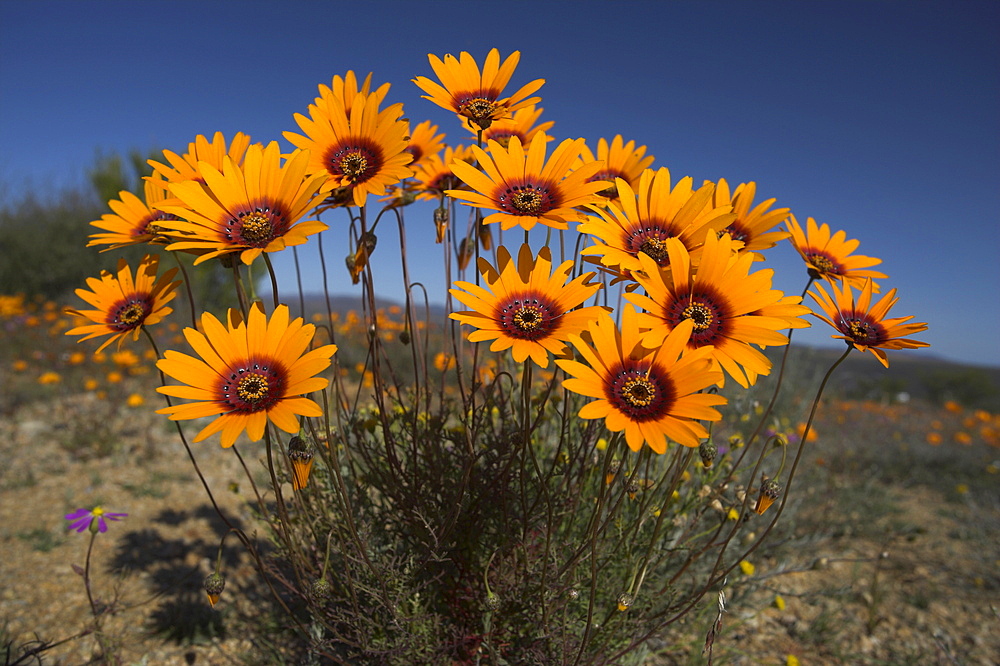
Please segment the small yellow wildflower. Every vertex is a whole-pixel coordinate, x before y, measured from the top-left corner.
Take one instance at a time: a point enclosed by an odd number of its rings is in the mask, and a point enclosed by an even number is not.
[[[773,602],[774,607],[783,612],[786,608],[786,603],[782,596],[776,595]]]
[[[955,490],[958,494],[963,495],[969,493],[969,488],[967,484],[961,483],[956,486]]]
[[[742,560],[739,564],[740,569],[745,575],[750,576],[754,575],[755,571],[755,566],[750,562],[746,560]]]
[[[141,407],[144,403],[144,399],[140,394],[134,393],[129,395],[126,402],[129,407]]]
[[[730,520],[735,521],[739,519],[739,512],[734,508],[730,508],[727,514],[727,519]]]
[[[112,362],[121,367],[130,367],[138,364],[140,359],[135,353],[127,349],[112,353]]]
[[[800,666],[800,661],[796,656],[789,654],[786,658],[786,666]]]
[[[61,376],[57,372],[49,371],[44,373],[38,377],[37,382],[42,385],[54,384],[58,383],[62,380]]]

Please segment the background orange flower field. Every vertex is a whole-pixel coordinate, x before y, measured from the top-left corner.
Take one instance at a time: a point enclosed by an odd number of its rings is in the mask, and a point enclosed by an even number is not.
[[[730,579],[722,632],[714,646],[717,663],[784,663],[790,654],[802,663],[989,663],[999,649],[994,600],[1000,585],[1000,500],[995,492],[1000,475],[998,370],[911,359],[898,353],[889,372],[863,357],[845,367],[820,413],[794,498],[775,535]],[[119,594],[109,630],[121,640],[126,660],[152,655],[156,663],[271,663],[294,658],[294,646],[272,631],[279,615],[243,556],[226,555],[230,586],[216,611],[206,604],[199,584],[214,562],[218,523],[166,422],[152,412],[160,402],[153,360],[137,346],[95,355],[62,334],[74,322],[51,301],[7,295],[0,300],[0,380],[5,389],[0,400],[0,440],[6,465],[0,478],[3,593],[0,602],[3,642],[19,646],[36,639],[52,641],[72,635],[86,620],[86,597],[70,565],[81,563],[83,540],[65,529],[62,511],[98,503],[131,515],[105,535],[97,576],[109,604]],[[652,643],[648,663],[703,663],[702,646],[717,609],[707,600],[682,626]],[[238,469],[223,463],[220,449],[212,446],[201,452],[213,463],[212,483],[231,488],[221,499],[248,530],[252,526]],[[335,317],[347,359],[365,343],[360,315],[346,309]],[[781,409],[780,429],[794,444],[800,432],[798,405],[791,399]],[[77,640],[46,653],[64,663],[82,663],[90,649]],[[387,304],[380,314],[388,344],[398,344],[399,309]],[[826,351],[804,349],[794,367],[819,367]],[[353,385],[366,383],[365,368],[342,364]],[[39,513],[53,496],[61,498],[55,512]],[[167,324],[161,335],[178,335]],[[697,469],[686,483],[698,483]],[[766,396],[766,380],[756,391]]]

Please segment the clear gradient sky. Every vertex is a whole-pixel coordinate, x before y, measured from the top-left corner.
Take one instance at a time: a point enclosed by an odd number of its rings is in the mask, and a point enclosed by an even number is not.
[[[925,353],[970,363],[1000,365],[1000,54],[1000,1],[702,2],[322,2],[188,1],[72,2],[0,0],[0,193],[78,184],[97,152],[161,149],[183,152],[197,134],[248,132],[253,141],[283,141],[282,130],[298,130],[291,114],[305,111],[321,84],[350,69],[393,83],[388,101],[402,101],[413,124],[431,118],[456,143],[469,136],[450,115],[424,99],[410,78],[432,75],[426,55],[470,51],[480,63],[490,47],[523,53],[512,86],[545,77],[541,105],[557,139],[585,137],[593,148],[599,137],[635,139],[677,178],[758,182],[758,197],[775,197],[802,221],[811,216],[862,241],[859,253],[881,257],[886,287],[898,287],[900,300],[892,314],[929,322],[930,330],[917,337],[933,344]],[[433,300],[444,302],[440,252],[434,247],[429,207],[407,210],[407,236],[415,261],[412,278],[431,284]],[[777,287],[797,294],[806,282],[805,268],[789,244],[768,253]],[[390,233],[382,233],[375,259],[382,294],[398,298],[401,290]],[[356,293],[341,268],[347,244],[333,252],[332,292]],[[813,344],[828,341],[831,330],[820,322],[799,338]],[[283,284],[294,287],[289,260],[277,260]],[[299,250],[310,267],[316,263],[309,244]],[[347,219],[332,215],[323,219],[332,226]]]

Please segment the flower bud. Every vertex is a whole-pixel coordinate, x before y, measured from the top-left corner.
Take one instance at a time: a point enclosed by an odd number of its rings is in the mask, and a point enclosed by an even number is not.
[[[776,481],[769,479],[763,479],[754,509],[758,515],[763,514],[780,495],[781,487]]]
[[[486,597],[485,601],[486,609],[491,612],[497,611],[500,608],[501,602],[500,596],[495,593],[489,592]]]
[[[312,597],[318,602],[323,602],[329,599],[332,594],[332,585],[324,578],[320,578],[312,583],[311,592]]]
[[[608,467],[608,471],[605,479],[606,485],[611,484],[614,479],[620,468],[620,460],[614,459],[610,463]]]
[[[618,597],[617,604],[617,608],[619,612],[624,612],[630,609],[634,602],[634,599],[632,595],[628,593],[623,593]]]
[[[436,232],[436,243],[439,244],[444,243],[446,231],[449,223],[449,212],[447,208],[443,207],[440,207],[434,210],[433,218]]]
[[[292,481],[294,490],[301,490],[307,486],[309,477],[313,463],[313,453],[302,438],[298,436],[293,436],[288,444],[288,456],[292,465]]]
[[[218,601],[225,587],[225,577],[220,573],[214,573],[205,578],[203,585],[208,597],[210,604],[214,608]]]
[[[718,453],[718,448],[711,440],[707,440],[699,445],[699,455],[705,468],[711,468]]]

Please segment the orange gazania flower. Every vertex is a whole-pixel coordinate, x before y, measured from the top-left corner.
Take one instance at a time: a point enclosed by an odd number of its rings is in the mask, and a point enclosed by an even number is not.
[[[494,121],[490,127],[482,132],[482,141],[494,140],[506,149],[511,138],[516,137],[521,141],[522,145],[528,145],[537,133],[545,134],[554,126],[554,121],[549,121],[536,125],[544,109],[538,108],[533,104],[519,109],[509,117]],[[470,128],[474,135],[478,135],[477,130]],[[553,139],[546,134],[546,140]],[[594,161],[592,158],[586,161]]]
[[[143,326],[155,324],[173,311],[165,305],[176,296],[175,289],[180,282],[171,282],[178,269],[174,268],[157,278],[159,256],[146,255],[140,263],[133,280],[132,272],[124,258],[119,260],[117,276],[102,270],[100,279],[88,278],[86,283],[92,291],[77,289],[76,294],[96,309],[92,310],[66,309],[67,313],[84,317],[94,323],[76,327],[66,331],[66,335],[84,335],[80,342],[105,335],[111,336],[96,350],[99,352],[116,340],[119,346],[130,333],[135,341]]]
[[[573,168],[591,161],[599,161],[604,163],[604,168],[592,177],[591,180],[600,180],[614,183],[616,179],[620,178],[627,182],[633,189],[637,189],[639,179],[643,172],[650,167],[654,160],[653,155],[645,156],[646,146],[636,146],[635,140],[625,143],[621,135],[616,135],[610,144],[603,138],[599,139],[596,157],[586,145],[582,151],[581,160]],[[618,194],[617,188],[611,187],[600,194],[615,201]]]
[[[188,152],[181,156],[169,150],[163,152],[169,166],[153,160],[148,160],[149,165],[169,183],[183,182],[191,180],[203,182],[198,163],[204,162],[221,171],[226,157],[238,165],[242,164],[244,155],[250,144],[250,137],[238,131],[227,149],[225,136],[220,132],[216,132],[211,143],[202,135],[198,135],[193,143],[189,143]]]
[[[412,162],[408,165],[412,169],[422,164],[429,158],[438,154],[444,147],[443,141],[445,134],[437,134],[438,126],[433,124],[429,121],[424,121],[416,126],[412,131],[408,133],[409,137],[406,151],[412,155]]]
[[[714,407],[725,404],[727,399],[719,395],[698,392],[722,380],[707,349],[684,353],[693,326],[690,322],[677,327],[653,350],[640,343],[640,323],[633,307],[627,304],[622,313],[621,330],[607,313],[588,325],[592,346],[576,335],[569,338],[586,363],[570,360],[556,360],[557,365],[572,377],[562,382],[565,389],[596,399],[580,409],[579,416],[585,419],[603,418],[608,429],[614,432],[624,431],[626,442],[633,451],[638,451],[645,442],[655,453],[664,454],[670,440],[695,448],[709,434],[699,420],[718,421],[722,416]]]
[[[441,83],[437,83],[425,77],[417,77],[412,81],[427,94],[423,97],[446,109],[454,112],[466,120],[470,128],[485,130],[495,121],[507,117],[514,111],[540,101],[540,97],[529,97],[545,83],[544,79],[538,79],[522,87],[510,97],[501,98],[503,91],[510,79],[519,61],[520,51],[515,51],[501,63],[498,49],[494,48],[489,52],[481,72],[473,57],[467,52],[461,52],[458,59],[447,53],[443,61],[431,53],[428,57],[430,64]]]
[[[349,70],[344,77],[337,75],[333,76],[330,87],[320,83],[318,87],[320,95],[315,101],[316,105],[327,104],[334,100],[344,108],[346,115],[350,117],[352,104],[359,92],[366,96],[372,95],[376,97],[379,105],[383,102],[390,88],[390,83],[385,83],[378,87],[373,94],[370,89],[373,73],[368,74],[360,86],[358,85],[357,78],[354,71]]]
[[[157,410],[176,421],[215,416],[214,420],[203,428],[192,441],[199,442],[221,431],[221,446],[229,448],[244,430],[251,441],[260,441],[269,422],[288,433],[298,433],[300,426],[297,416],[318,417],[323,413],[318,404],[303,395],[327,388],[329,381],[316,375],[329,367],[336,345],[325,345],[307,352],[316,328],[299,318],[289,321],[288,306],[278,305],[269,320],[257,304],[251,310],[245,323],[233,309],[225,326],[209,312],[201,316],[202,333],[189,327],[183,333],[199,358],[168,349],[156,366],[166,375],[183,383],[159,387],[157,391],[167,395],[196,401]]]
[[[832,235],[829,226],[825,224],[817,225],[813,218],[807,218],[805,234],[793,214],[787,224],[791,237],[791,242],[807,264],[810,276],[815,279],[822,278],[833,284],[843,281],[857,288],[863,287],[866,279],[887,278],[886,274],[869,269],[881,263],[881,259],[865,256],[852,254],[860,244],[858,240],[847,240],[845,231],[841,230]],[[873,287],[878,294],[878,287],[876,283]]]
[[[726,180],[721,178],[715,186],[714,201],[717,206],[731,205],[735,218],[722,231],[729,234],[735,240],[742,242],[744,246],[738,251],[756,253],[773,247],[781,240],[790,236],[786,231],[770,231],[788,217],[791,209],[785,208],[771,209],[777,199],[768,199],[751,208],[756,192],[756,182],[742,183],[731,192]],[[755,253],[755,260],[763,260],[763,256]]]
[[[204,183],[193,180],[169,184],[178,205],[159,204],[159,209],[183,219],[161,222],[162,226],[178,239],[166,248],[172,250],[193,250],[205,252],[193,262],[198,264],[216,256],[238,252],[243,263],[250,265],[263,251],[269,253],[305,243],[308,237],[328,227],[318,220],[300,221],[314,204],[313,198],[326,178],[323,172],[303,178],[309,158],[308,151],[294,151],[282,165],[277,142],[271,142],[266,148],[257,144],[248,149],[244,163],[241,167],[228,156],[224,157],[222,172],[205,162],[198,164]]]
[[[454,174],[450,166],[454,161],[461,161],[471,163],[475,162],[475,157],[468,146],[458,146],[453,148],[449,146],[444,149],[443,155],[435,154],[428,157],[414,168],[416,182],[414,188],[418,193],[416,198],[422,200],[441,200],[447,190],[465,187],[464,183]]]
[[[872,299],[874,288],[871,279],[866,279],[856,302],[850,284],[831,284],[833,295],[828,294],[821,284],[817,284],[814,291],[809,292],[822,309],[824,313],[815,315],[835,328],[840,334],[831,337],[842,339],[859,351],[870,351],[884,367],[889,366],[885,350],[911,349],[930,346],[930,344],[902,337],[925,331],[928,325],[924,323],[908,323],[913,317],[886,319],[888,312],[897,301],[895,288],[891,290],[872,305]]]
[[[787,297],[780,291],[771,288],[771,270],[749,272],[754,259],[748,254],[736,255],[734,242],[728,234],[720,237],[710,234],[705,241],[700,265],[693,269],[690,254],[678,238],[667,238],[665,248],[669,256],[669,269],[663,270],[645,252],[639,255],[641,270],[633,275],[646,291],[646,295],[631,293],[625,295],[626,299],[648,311],[639,315],[639,324],[649,329],[642,337],[643,344],[654,349],[676,327],[689,320],[693,322],[693,331],[687,344],[688,349],[710,348],[711,355],[744,389],[755,383],[758,376],[770,373],[771,362],[754,346],[774,346],[788,344],[788,338],[778,331],[789,326],[789,316],[806,315],[809,309],[797,303],[801,300],[798,296]],[[781,316],[763,316],[755,313],[779,304]]]
[[[589,206],[600,218],[588,217],[578,228],[579,232],[589,234],[595,238],[595,244],[584,249],[581,254],[599,256],[601,264],[613,270],[634,271],[639,269],[638,254],[643,253],[652,258],[659,267],[668,266],[669,259],[666,249],[666,239],[678,238],[696,261],[706,237],[725,227],[733,218],[730,205],[717,206],[712,203],[713,184],[707,183],[695,191],[691,177],[683,178],[672,187],[670,171],[664,167],[656,171],[648,169],[642,172],[636,191],[623,177],[615,179],[620,205]]]
[[[488,288],[462,281],[455,281],[456,289],[449,290],[454,297],[473,310],[450,314],[451,318],[478,328],[467,337],[471,342],[492,341],[490,350],[495,352],[511,348],[515,362],[523,362],[529,357],[542,368],[548,367],[549,353],[560,355],[565,353],[567,336],[582,333],[588,322],[606,309],[599,306],[576,308],[596,293],[601,284],[589,282],[595,273],[584,274],[567,283],[574,261],[566,261],[550,273],[552,264],[550,250],[544,246],[534,258],[529,245],[523,244],[520,249],[516,265],[504,246],[497,249],[498,262],[495,269],[484,257],[479,259],[479,266]]]
[[[402,119],[402,104],[395,104],[379,111],[380,97],[358,93],[351,102],[349,112],[346,101],[332,96],[309,106],[310,118],[295,113],[295,120],[306,136],[291,132],[283,132],[286,139],[300,149],[309,149],[311,156],[307,172],[313,174],[322,173],[329,177],[319,192],[323,194],[342,188],[354,205],[365,206],[368,194],[382,197],[391,186],[412,175],[412,170],[406,166],[414,158],[407,150],[408,122]]]
[[[113,213],[104,214],[101,219],[90,222],[90,225],[104,230],[104,232],[91,234],[87,246],[110,245],[104,251],[141,243],[165,244],[166,240],[162,235],[161,222],[175,220],[174,216],[156,209],[156,206],[166,198],[166,183],[160,173],[155,173],[144,182],[145,202],[130,192],[122,190],[119,194],[119,199],[108,201]]]
[[[452,161],[451,171],[475,191],[447,190],[449,196],[467,201],[466,205],[498,211],[483,219],[483,224],[500,223],[503,231],[519,226],[528,231],[538,223],[558,229],[568,229],[568,221],[583,217],[574,207],[600,203],[603,199],[596,193],[609,185],[602,181],[588,182],[588,178],[601,168],[601,162],[591,162],[570,173],[569,166],[579,155],[584,143],[582,139],[566,140],[558,145],[546,163],[546,136],[536,133],[526,153],[519,139],[512,137],[507,149],[495,141],[488,141],[489,153],[474,145],[471,149],[482,171],[463,161]]]

